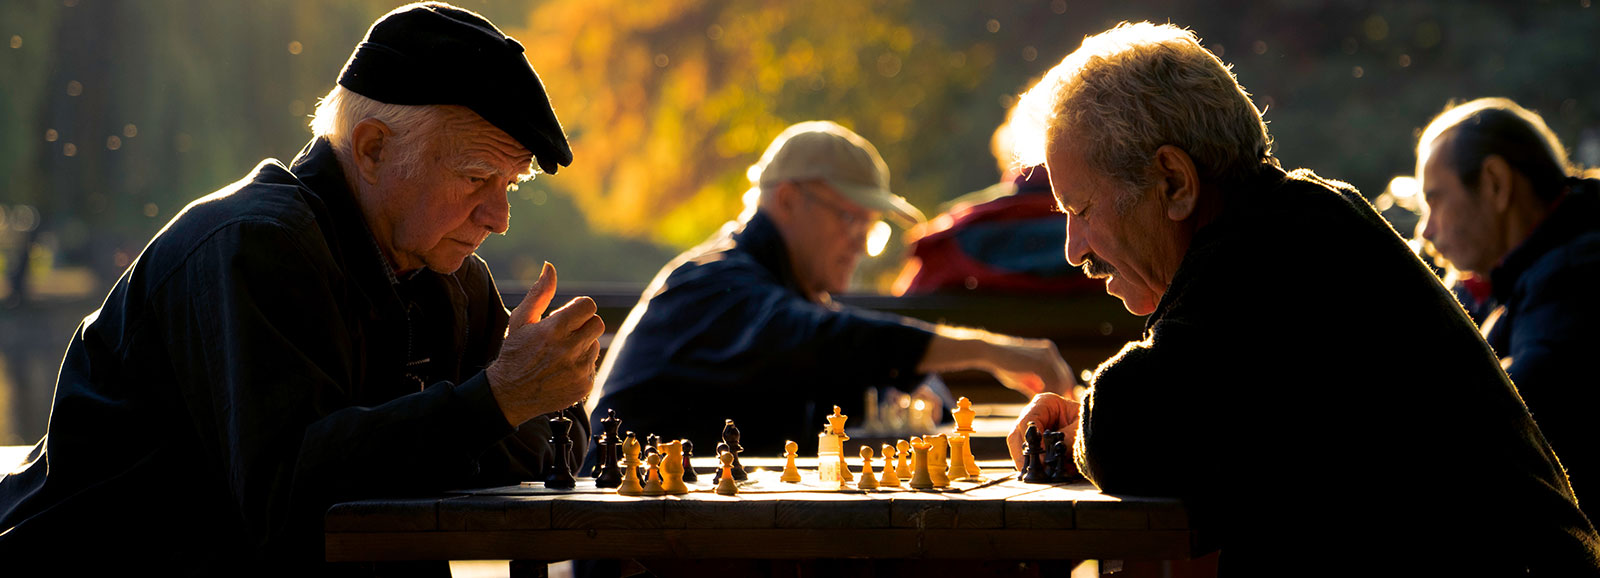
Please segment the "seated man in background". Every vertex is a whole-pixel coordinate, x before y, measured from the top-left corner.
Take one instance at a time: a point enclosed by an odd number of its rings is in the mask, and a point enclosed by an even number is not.
[[[629,431],[699,441],[715,435],[729,417],[745,427],[742,445],[752,453],[776,454],[790,438],[803,444],[819,432],[832,405],[857,409],[868,386],[914,386],[925,373],[966,369],[983,369],[1024,394],[1070,390],[1076,381],[1051,342],[934,325],[897,316],[843,307],[831,301],[829,294],[844,291],[865,248],[869,229],[883,216],[914,224],[922,215],[902,198],[890,193],[887,167],[871,143],[835,123],[819,121],[796,124],[777,137],[751,172],[756,186],[746,198],[751,209],[703,244],[673,259],[652,281],[612,342],[597,376],[594,417],[615,408]]]
[[[1355,189],[1301,169],[1285,173],[1271,154],[1263,117],[1226,66],[1189,32],[1169,25],[1125,24],[1088,39],[1023,97],[1038,137],[1019,139],[1023,163],[1047,162],[1055,198],[1068,216],[1066,255],[1148,322],[1145,336],[1099,367],[1082,405],[1052,393],[1037,396],[1018,423],[1016,451],[1028,420],[1054,430],[1079,422],[1075,452],[1080,471],[1106,493],[1177,496],[1190,502],[1195,525],[1219,547],[1224,575],[1488,575],[1591,576],[1600,574],[1600,538],[1578,507],[1560,465],[1496,358],[1450,293]],[[1353,262],[1364,267],[1360,275],[1327,274]]]
[[[402,6],[374,24],[315,113],[314,138],[289,166],[269,158],[244,179],[190,204],[160,231],[73,336],[60,369],[47,434],[20,470],[0,477],[0,564],[18,575],[312,575],[365,573],[369,568],[324,564],[322,515],[335,502],[539,479],[554,457],[547,414],[564,412],[577,422],[575,440],[586,439],[586,415],[571,407],[590,391],[602,325],[589,298],[579,298],[541,320],[557,286],[551,266],[509,316],[485,263],[473,253],[482,240],[509,227],[507,188],[540,168],[550,173],[573,160],[565,136],[520,45],[476,13],[437,3]],[[389,568],[404,575],[450,575],[445,562],[421,562],[419,568]]]
[[[1589,356],[1600,351],[1600,300],[1594,293],[1600,286],[1600,182],[1578,178],[1561,143],[1539,116],[1502,97],[1474,100],[1445,111],[1430,123],[1418,141],[1416,174],[1426,208],[1419,234],[1437,255],[1477,279],[1486,280],[1489,293],[1481,309],[1487,312],[1481,328],[1553,449],[1557,452],[1579,499],[1600,499],[1600,423],[1593,418],[1600,405],[1600,381]]]
[[[1002,181],[949,202],[943,213],[909,230],[910,254],[891,291],[897,295],[958,292],[1051,295],[1099,290],[1100,283],[1088,278],[1060,257],[1065,238],[1065,216],[1055,207],[1045,166],[1014,168],[1011,128],[1017,108],[1012,106],[1004,123],[991,135],[991,152],[998,165]]]

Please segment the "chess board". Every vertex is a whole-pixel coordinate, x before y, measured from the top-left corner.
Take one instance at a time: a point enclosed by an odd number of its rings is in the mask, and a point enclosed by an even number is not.
[[[823,492],[865,494],[882,493],[961,493],[998,484],[1015,477],[1017,473],[1008,471],[986,471],[979,481],[951,481],[949,487],[921,490],[911,489],[903,479],[899,488],[858,489],[854,481],[841,486],[836,482],[824,482],[819,479],[815,470],[802,469],[800,483],[780,482],[781,470],[753,470],[748,472],[748,479],[738,483],[740,494],[799,492]],[[485,495],[616,494],[615,488],[596,488],[592,478],[579,478],[576,487],[571,489],[545,488],[543,482],[533,481],[524,482],[517,486],[468,490],[464,490],[458,493]],[[715,486],[710,472],[701,472],[696,482],[685,482],[691,493],[713,493]],[[854,472],[855,479],[859,482],[860,472]],[[634,496],[640,498],[655,498],[659,496]]]

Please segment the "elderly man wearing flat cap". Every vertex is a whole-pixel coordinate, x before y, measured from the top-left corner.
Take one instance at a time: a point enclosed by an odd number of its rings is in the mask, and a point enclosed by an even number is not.
[[[189,205],[162,230],[73,334],[59,374],[48,432],[21,468],[0,479],[0,563],[12,569],[46,564],[52,574],[82,574],[97,568],[207,575],[260,571],[292,575],[362,569],[321,566],[322,515],[334,501],[533,479],[553,460],[547,414],[567,412],[577,423],[576,439],[586,438],[587,418],[575,405],[590,389],[602,326],[591,301],[581,297],[543,318],[557,281],[549,265],[523,302],[509,314],[476,247],[509,226],[507,187],[541,169],[550,174],[573,160],[565,136],[520,45],[477,14],[440,3],[403,6],[375,22],[316,111],[313,139],[289,165],[265,160],[243,179]]]
[[[777,453],[786,440],[815,436],[831,406],[857,407],[867,387],[877,386],[913,387],[926,373],[966,369],[983,369],[1024,394],[1070,390],[1076,382],[1052,342],[928,324],[902,317],[843,307],[830,301],[830,295],[844,290],[866,246],[869,229],[883,216],[911,225],[923,219],[919,210],[889,191],[888,168],[870,142],[836,123],[813,120],[783,130],[751,170],[753,211],[662,268],[624,323],[600,367],[594,416],[614,408],[631,431],[659,433],[667,439],[708,435],[719,430],[725,418],[759,426],[740,442],[754,453]]]

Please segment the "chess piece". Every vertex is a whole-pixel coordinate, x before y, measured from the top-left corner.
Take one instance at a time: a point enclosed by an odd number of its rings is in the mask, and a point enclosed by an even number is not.
[[[949,436],[950,462],[946,476],[951,481],[965,481],[975,479],[975,476],[969,476],[966,462],[969,439],[967,435],[958,433]]]
[[[860,490],[870,490],[878,488],[879,485],[877,480],[874,476],[872,463],[873,451],[870,445],[863,444],[860,448],[859,453],[863,461],[861,479],[857,486]]]
[[[882,449],[884,461],[883,471],[879,481],[880,487],[892,487],[896,488],[901,487],[901,480],[898,475],[896,466],[892,460],[898,455],[894,445],[887,444],[883,444]]]
[[[726,443],[718,443],[716,450],[719,459],[722,453],[731,453],[729,450],[729,445]],[[719,483],[722,475],[722,470],[720,467],[715,470],[712,481],[713,485]]]
[[[658,448],[662,453],[660,473],[662,488],[665,494],[673,495],[689,493],[689,489],[684,482],[683,451],[682,441],[673,441],[671,442],[658,442]]]
[[[740,481],[746,480],[748,476],[739,460],[738,454],[742,453],[745,449],[739,444],[740,432],[732,419],[727,419],[722,434],[723,441],[728,444],[729,451],[733,456],[733,467],[732,472],[735,480]]]
[[[842,448],[842,442],[850,439],[845,430],[845,423],[849,417],[841,413],[841,408],[835,404],[832,415],[826,417],[829,423],[828,430],[839,440],[841,449],[838,459],[838,476],[841,481],[846,482],[853,481],[853,477],[843,455]]]
[[[1078,475],[1076,465],[1073,461],[1071,448],[1065,444],[1065,432],[1056,431],[1046,438],[1047,457],[1052,453],[1056,456],[1048,469],[1052,482],[1068,482]]]
[[[690,440],[685,439],[681,440],[683,449],[682,464],[683,474],[682,481],[687,482],[697,482],[697,474],[692,466],[693,449],[693,445]]]
[[[1022,481],[1029,483],[1050,483],[1050,477],[1043,459],[1043,451],[1040,432],[1037,423],[1029,421],[1025,432],[1023,454],[1024,469],[1022,473]]]
[[[647,479],[643,487],[642,495],[651,496],[659,496],[665,493],[663,482],[659,466],[663,460],[663,456],[660,453],[647,455],[648,470]]]
[[[639,477],[639,468],[640,462],[639,458],[640,446],[633,433],[629,431],[622,444],[621,448],[623,452],[622,465],[622,480],[617,490],[618,494],[631,496],[642,495],[643,489]]]
[[[945,434],[937,434],[924,439],[930,442],[929,463],[930,477],[935,487],[948,487],[951,481],[946,474],[948,466],[947,460],[949,449],[948,442]]]
[[[780,481],[788,483],[799,483],[802,479],[797,469],[795,460],[797,456],[798,444],[791,440],[786,442],[785,447],[786,465],[780,477]]]
[[[909,480],[912,476],[912,469],[910,463],[912,456],[912,450],[911,446],[907,440],[901,439],[896,442],[897,454],[898,460],[896,468],[896,473],[899,478]]]
[[[621,420],[616,418],[614,410],[608,409],[606,418],[601,419],[602,432],[598,437],[597,445],[601,452],[595,468],[595,485],[599,488],[616,488],[621,484],[622,476],[617,464],[619,459],[621,440],[618,434]]]
[[[961,457],[962,458],[968,479],[977,479],[981,477],[981,471],[972,452],[970,442],[972,434],[977,433],[972,424],[977,412],[973,410],[971,401],[966,396],[957,400],[957,408],[951,411],[957,426],[954,433],[964,436],[968,441]]]
[[[575,487],[576,481],[572,471],[572,465],[569,459],[571,454],[573,443],[570,437],[572,421],[564,416],[559,416],[550,420],[550,424],[552,435],[549,442],[554,450],[555,457],[552,469],[545,479],[545,488],[564,489],[570,489]]]
[[[716,494],[730,496],[738,494],[738,488],[733,476],[733,463],[735,459],[734,455],[730,452],[721,452],[719,455],[719,460],[721,464],[721,471],[718,477],[720,480],[714,490]]]
[[[920,437],[913,437],[910,442],[910,446],[913,451],[913,471],[909,486],[914,489],[925,490],[930,490],[935,487],[929,471],[928,460],[928,454],[931,444]]]

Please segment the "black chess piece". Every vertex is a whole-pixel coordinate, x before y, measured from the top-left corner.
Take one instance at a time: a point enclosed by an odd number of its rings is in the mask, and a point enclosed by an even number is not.
[[[716,455],[720,456],[724,453],[730,453],[728,444],[725,442],[718,444]],[[711,482],[714,484],[720,482],[723,468],[719,467],[715,469],[713,478]]]
[[[729,448],[729,452],[733,454],[732,471],[733,478],[737,481],[742,481],[746,480],[748,476],[739,459],[739,454],[744,450],[739,442],[740,438],[740,431],[735,425],[733,419],[727,419],[722,434],[722,438]]]
[[[693,455],[693,445],[691,441],[686,439],[682,440],[683,450],[682,454],[683,468],[683,472],[682,481],[687,482],[697,482],[697,475],[691,464],[691,459]]]
[[[1054,482],[1068,482],[1073,480],[1077,475],[1076,465],[1071,458],[1071,452],[1066,446],[1063,439],[1055,442],[1055,449],[1059,457],[1052,473],[1051,480]]]
[[[1043,458],[1043,449],[1041,441],[1041,434],[1037,424],[1030,421],[1025,432],[1023,453],[1024,469],[1022,473],[1022,481],[1028,483],[1049,483],[1050,479]]]
[[[553,447],[555,456],[553,466],[545,481],[545,487],[559,489],[570,489],[575,487],[576,481],[572,471],[572,466],[570,458],[573,444],[570,434],[572,423],[571,419],[559,416],[550,420],[552,436],[549,441]]]
[[[1045,476],[1049,481],[1057,481],[1059,471],[1063,463],[1064,434],[1058,431],[1045,431],[1042,435],[1041,450],[1044,456]]]
[[[597,488],[615,488],[621,486],[622,476],[617,463],[620,458],[620,451],[621,441],[618,435],[621,420],[615,417],[615,410],[608,409],[606,418],[601,419],[602,432],[598,437],[600,452],[596,468],[595,483]]]

